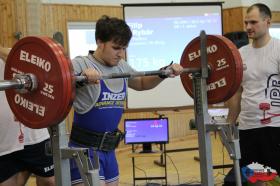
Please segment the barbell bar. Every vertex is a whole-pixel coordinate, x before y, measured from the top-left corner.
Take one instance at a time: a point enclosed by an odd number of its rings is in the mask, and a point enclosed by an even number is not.
[[[30,36],[19,40],[11,50],[8,56],[5,67],[4,80],[0,82],[0,90],[5,90],[7,100],[16,118],[25,125],[31,128],[43,128],[58,124],[66,117],[70,110],[75,96],[75,92],[76,82],[86,82],[86,76],[75,76],[71,62],[65,53],[61,45],[48,37],[41,36],[39,37]],[[207,52],[209,76],[207,80],[208,92],[208,103],[211,104],[225,101],[235,93],[241,83],[243,71],[241,58],[238,50],[232,42],[221,36],[207,35]],[[192,73],[201,71],[199,37],[197,37],[186,46],[181,57],[180,63],[184,68],[184,73],[180,74],[181,81],[187,93],[192,96]],[[118,78],[127,78],[143,76],[162,75],[167,75],[171,73],[170,69],[164,70],[135,72],[131,73],[103,74],[100,77],[101,80]]]
[[[33,91],[37,89],[38,82],[37,81],[36,76],[30,73],[26,74],[15,74],[14,78],[11,80],[0,80],[0,91],[6,90],[9,89],[14,89],[18,90],[19,93],[27,93]]]
[[[9,89],[16,89],[21,93],[26,93],[37,90],[36,89],[38,83],[35,75],[30,73],[26,74],[15,74],[15,77],[11,80],[0,80],[0,91],[1,91]],[[154,76],[165,75],[167,76],[173,73],[171,69],[167,69],[165,70],[145,71],[134,72],[128,73],[119,73],[103,74],[97,79],[100,80],[111,79],[126,78],[130,78],[148,76]],[[86,76],[74,76],[76,84],[78,82],[80,82],[87,83],[88,81]],[[198,72],[202,69],[198,68],[184,68],[182,72],[183,73],[191,73]]]

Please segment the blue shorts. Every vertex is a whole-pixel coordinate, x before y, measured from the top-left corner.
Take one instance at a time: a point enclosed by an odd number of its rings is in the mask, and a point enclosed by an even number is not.
[[[111,151],[107,152],[103,151],[97,151],[97,152],[99,159],[99,165],[100,167],[99,172],[99,176],[100,180],[104,180],[106,184],[107,183],[113,182],[119,179],[119,173],[118,166],[116,158],[115,151]],[[80,175],[79,170],[74,159],[72,159],[70,160],[71,180],[72,184],[77,184],[83,182]],[[89,149],[90,159],[93,163],[94,162],[93,153],[93,149],[91,148]]]

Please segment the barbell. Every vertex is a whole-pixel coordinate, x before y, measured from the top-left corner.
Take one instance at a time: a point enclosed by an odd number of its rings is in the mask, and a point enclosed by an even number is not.
[[[45,128],[59,123],[66,117],[70,110],[75,96],[75,82],[86,81],[85,76],[75,76],[73,70],[70,60],[65,53],[61,45],[48,37],[41,36],[39,37],[29,36],[18,41],[11,50],[7,58],[4,75],[4,80],[0,81],[0,90],[5,90],[7,100],[12,111],[17,119],[25,125],[31,128]],[[208,103],[211,104],[225,101],[231,97],[237,90],[241,83],[243,72],[243,67],[241,58],[238,50],[232,42],[223,36],[207,35],[207,46],[206,48],[210,75],[207,81],[207,89]],[[201,71],[200,62],[200,38],[196,37],[185,48],[181,57],[180,63],[184,68],[184,72],[180,76],[183,86],[188,94],[193,97],[192,84],[192,74]],[[160,70],[156,71],[149,71],[129,73],[109,74],[102,74],[99,79],[129,78],[142,76],[167,75],[172,72],[169,70]]]

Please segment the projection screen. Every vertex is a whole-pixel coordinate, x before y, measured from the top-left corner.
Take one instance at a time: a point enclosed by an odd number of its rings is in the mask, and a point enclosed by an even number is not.
[[[157,70],[169,64],[173,61],[175,63],[180,63],[180,59],[184,49],[191,40],[199,35],[201,30],[205,30],[207,34],[222,34],[222,3],[209,3],[153,4],[124,4],[124,18],[132,30],[133,36],[127,49],[127,61],[133,68],[139,71]],[[193,100],[185,91],[181,83],[180,77],[166,79],[155,88],[151,90],[143,91],[136,91],[128,88],[128,93],[127,108],[156,108],[177,107],[193,105]]]

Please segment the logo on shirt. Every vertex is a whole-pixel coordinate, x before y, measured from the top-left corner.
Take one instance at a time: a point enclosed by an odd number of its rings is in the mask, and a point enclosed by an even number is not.
[[[122,107],[124,106],[125,96],[126,96],[125,92],[118,93],[104,92],[102,94],[102,98],[99,100],[102,100],[98,102],[94,105],[97,107],[108,106],[115,106]]]
[[[249,165],[246,166],[241,169],[242,174],[246,179],[247,180],[251,183],[255,183],[258,181],[270,181],[274,180],[277,175],[277,171],[273,169],[270,167],[265,167],[262,165],[258,163],[254,163],[254,162]]]
[[[280,107],[280,85],[279,74],[271,74],[267,81],[267,87],[265,91],[265,97],[271,99],[271,106],[273,106]]]
[[[263,102],[259,104],[259,109],[263,111],[263,118],[259,121],[263,124],[267,124],[271,123],[271,120],[272,118],[280,116],[280,113],[273,113],[269,111],[272,106],[276,107],[280,107],[280,81],[278,76],[280,76],[277,74],[273,74],[268,78],[267,83],[267,87],[265,91],[265,97],[269,99],[267,100],[270,100],[270,103],[266,102]]]
[[[119,93],[103,92],[103,98],[100,100],[105,101],[111,100],[110,101],[124,100],[125,96],[125,93],[124,92],[120,93]]]

